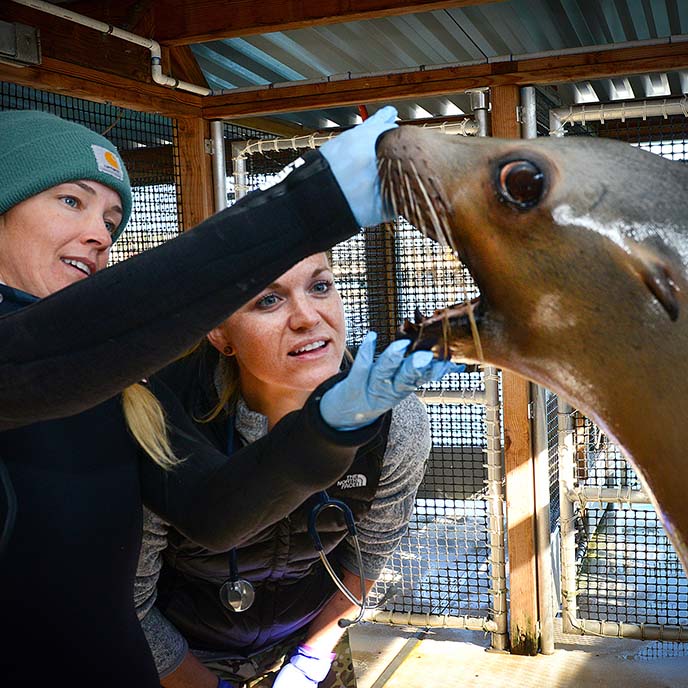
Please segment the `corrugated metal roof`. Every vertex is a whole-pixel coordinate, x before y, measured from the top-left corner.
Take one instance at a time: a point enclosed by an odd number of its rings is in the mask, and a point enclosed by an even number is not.
[[[544,52],[665,38],[688,34],[688,0],[508,0],[488,4],[235,38],[194,45],[192,49],[211,87],[220,90],[322,78],[349,73],[353,76],[426,66],[462,63],[509,55],[522,57]],[[678,95],[688,92],[688,73],[675,73],[601,80],[561,85],[558,90],[563,104]],[[470,111],[468,97],[462,94],[449,94],[445,96],[395,102],[403,119],[438,117]],[[358,121],[357,108],[344,107],[285,115],[282,117],[314,129],[330,126],[348,126]]]

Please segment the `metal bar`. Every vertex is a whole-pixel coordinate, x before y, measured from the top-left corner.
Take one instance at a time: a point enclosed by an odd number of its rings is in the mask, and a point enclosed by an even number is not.
[[[449,628],[472,630],[495,633],[498,629],[498,625],[495,621],[482,617],[477,617],[442,615],[426,614],[407,612],[398,612],[383,610],[369,610],[364,615],[363,620],[370,622],[397,625],[404,625],[418,627]]]
[[[476,89],[465,92],[470,96],[470,101],[473,114],[478,125],[478,129],[477,136],[488,136],[488,122],[489,100],[489,94],[488,89]]]
[[[647,640],[676,641],[688,642],[688,626],[683,625],[643,624],[633,624],[600,620],[579,619],[572,616],[565,625],[570,629],[563,632],[575,634]]]
[[[212,166],[214,193],[214,203],[215,213],[227,208],[226,164],[224,138],[224,126],[221,120],[215,120],[210,123],[211,138],[213,150],[212,159]]]
[[[468,404],[483,405],[487,403],[486,393],[478,390],[450,391],[431,392],[420,390],[417,395],[421,401],[428,405],[443,404],[457,405],[462,404]]]
[[[520,93],[522,120],[522,138],[531,139],[537,138],[536,96],[535,88],[531,86],[527,86],[520,89]]]
[[[541,386],[530,384],[533,411],[532,426],[536,514],[536,561],[538,581],[538,611],[540,622],[540,649],[543,654],[554,654],[554,635],[553,574],[550,531],[549,453],[548,448],[546,409],[546,392]]]
[[[634,490],[629,487],[609,488],[591,486],[583,487],[575,486],[570,488],[566,494],[566,498],[571,502],[579,502],[584,504],[589,502],[610,503],[643,504],[653,504],[644,490]]]
[[[484,371],[486,402],[485,418],[486,428],[486,467],[487,471],[486,496],[489,524],[491,593],[493,609],[493,616],[496,627],[491,635],[491,648],[504,651],[508,646],[507,580],[506,576],[504,498],[503,491],[504,475],[501,440],[499,392],[499,380],[497,368],[485,367]]]
[[[246,142],[233,142],[231,145],[233,169],[233,176],[235,192],[235,200],[238,200],[248,193],[246,165],[246,159],[239,153],[246,146]]]
[[[553,109],[550,112],[550,136],[564,136],[564,124],[575,122],[585,123],[594,121],[619,120],[623,122],[628,118],[645,118],[655,116],[683,115],[688,118],[688,94],[681,97],[625,102],[583,104]]]
[[[561,550],[561,563],[562,625],[563,632],[568,633],[574,632],[570,620],[577,618],[576,587],[576,572],[575,557],[576,553],[574,511],[573,503],[567,498],[567,494],[574,486],[575,468],[571,415],[573,409],[559,397],[558,399],[558,447],[560,502]]]

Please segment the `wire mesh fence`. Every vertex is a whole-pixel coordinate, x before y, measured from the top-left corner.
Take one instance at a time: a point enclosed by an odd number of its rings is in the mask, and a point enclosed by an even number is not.
[[[383,601],[381,608],[392,612],[488,618],[492,612],[489,546],[490,521],[487,510],[485,456],[485,407],[481,405],[433,404],[428,405],[433,446],[408,531],[371,594],[371,601]],[[462,269],[448,250],[428,239],[401,219],[393,225],[380,225],[334,247],[331,256],[335,280],[343,299],[347,326],[347,345],[354,354],[364,335],[371,329],[378,333],[378,351],[392,341],[405,318],[413,319],[416,307],[426,314],[438,309],[477,295],[477,289],[468,272]],[[257,188],[303,152],[295,149],[251,154],[246,159],[246,176],[244,182],[249,189]],[[479,371],[450,376],[425,388],[428,394],[461,391],[485,391],[483,376]],[[396,594],[389,600],[390,588]]]
[[[651,503],[632,503],[628,500],[608,503],[574,501],[576,579],[575,584],[576,613],[579,618],[639,625],[680,626],[688,625],[688,583],[678,558]],[[638,476],[619,450],[592,421],[576,411],[571,414],[573,453],[572,479],[574,486],[630,490],[637,495],[642,488]],[[615,138],[668,158],[688,162],[688,119],[682,115],[674,115],[566,125],[565,135]],[[556,447],[556,407],[555,403],[549,413],[552,505],[559,504],[558,481],[554,478],[559,469]],[[552,523],[553,529],[559,526],[558,514]]]
[[[0,82],[0,110],[41,110],[84,125],[103,135],[116,145],[124,161],[132,183],[133,207],[131,221],[111,251],[110,262],[116,262],[154,246],[178,234],[182,221],[177,201],[177,190],[179,186],[179,172],[175,163],[174,144],[176,133],[176,122],[172,119],[62,95],[50,93],[6,82]]]

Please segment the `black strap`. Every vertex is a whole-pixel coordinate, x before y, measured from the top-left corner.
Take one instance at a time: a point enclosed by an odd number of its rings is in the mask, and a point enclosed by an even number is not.
[[[12,534],[16,520],[17,504],[16,496],[8,470],[3,461],[0,458],[0,482],[4,494],[6,505],[6,513],[0,536],[0,558],[3,554]]]

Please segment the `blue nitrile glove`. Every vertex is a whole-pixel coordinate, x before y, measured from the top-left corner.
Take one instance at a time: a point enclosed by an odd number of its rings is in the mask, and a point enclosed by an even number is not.
[[[228,682],[221,678],[218,679],[218,684],[217,688],[234,688],[234,685]]]
[[[380,183],[377,170],[376,143],[379,136],[386,131],[396,127],[397,110],[392,106],[385,106],[360,124],[331,139],[320,147],[320,152],[326,159],[347,201],[356,220],[361,227],[374,226],[392,218],[392,211],[384,207],[380,192]]]
[[[273,684],[272,688],[315,688],[326,677],[335,658],[337,653],[323,652],[319,651],[307,645],[303,644],[297,647],[289,662],[282,667]]]
[[[405,353],[411,341],[406,339],[393,342],[383,352],[378,359],[374,360],[375,343],[378,335],[374,332],[369,332],[361,344],[348,375],[325,393],[320,402],[321,416],[331,426],[340,430],[354,430],[369,424],[395,406],[424,383],[438,380],[447,373],[464,371],[465,366],[448,361],[436,360],[431,351],[416,351],[406,357]]]

